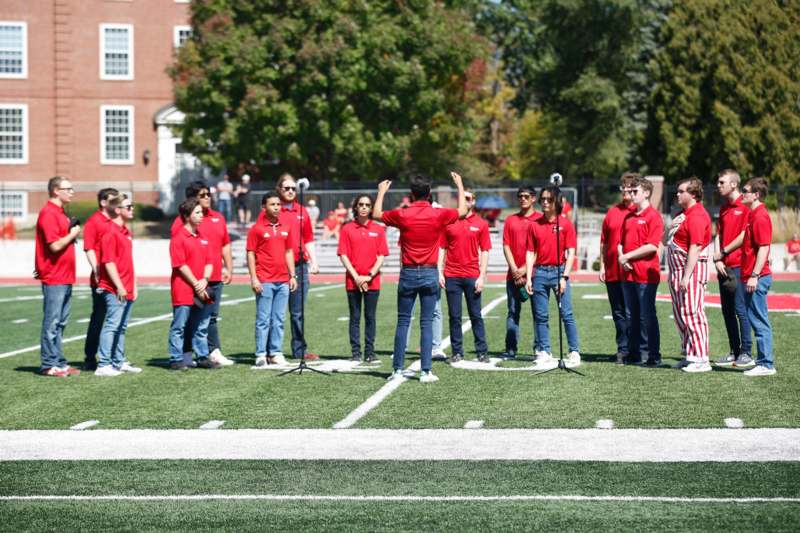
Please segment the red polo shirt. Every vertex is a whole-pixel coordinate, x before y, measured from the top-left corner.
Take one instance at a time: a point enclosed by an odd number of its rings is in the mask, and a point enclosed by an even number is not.
[[[640,214],[635,211],[629,212],[624,221],[622,235],[623,253],[627,253],[647,244],[651,244],[658,248],[663,234],[663,221],[661,215],[649,204]],[[623,280],[640,284],[657,284],[660,280],[660,265],[657,250],[642,257],[630,261],[631,271],[621,269]]]
[[[224,216],[218,212],[211,209],[205,212],[201,223],[199,227],[199,233],[208,240],[213,268],[209,282],[218,282],[222,281],[222,248],[231,242]],[[171,228],[171,235],[173,235],[182,228],[184,224],[180,216],[177,216],[174,221]]]
[[[184,227],[173,235],[170,242],[170,256],[172,269],[171,282],[172,306],[193,305],[195,293],[193,287],[185,281],[178,271],[179,266],[187,265],[194,276],[199,279],[203,277],[205,266],[212,263],[213,259],[210,253],[209,241],[198,233],[193,234]]]
[[[635,206],[632,204],[625,206],[622,202],[609,209],[604,219],[601,230],[600,243],[605,245],[605,253],[603,257],[605,269],[605,278],[606,282],[617,282],[622,280],[622,275],[621,268],[618,261],[618,253],[617,246],[622,243],[621,234],[624,220],[627,215],[635,210]]]
[[[771,246],[772,236],[772,223],[765,205],[761,204],[749,213],[745,231],[741,261],[741,279],[746,282],[753,272],[755,265],[758,248],[762,246]],[[771,275],[771,270],[769,264],[769,260],[767,260],[759,275],[762,276]]]
[[[74,284],[76,279],[75,247],[72,242],[59,252],[55,253],[50,250],[48,245],[62,238],[68,234],[70,221],[63,208],[48,200],[40,212],[37,220],[35,246],[35,267],[37,274],[37,278],[43,285],[61,285]]]
[[[127,293],[127,300],[133,300],[134,281],[135,277],[132,251],[133,247],[132,240],[132,235],[126,226],[111,222],[107,228],[97,249],[99,266],[98,273],[99,280],[98,287],[114,294],[117,290],[107,271],[106,264],[114,263],[116,267],[121,281]]]
[[[791,254],[800,253],[800,240],[789,240],[786,244],[787,252]]]
[[[744,231],[746,226],[749,212],[749,208],[742,204],[742,194],[733,201],[724,203],[720,208],[717,228],[721,249],[732,241]],[[733,268],[739,268],[741,263],[742,246],[735,250],[723,258],[723,261],[726,266]]]
[[[480,275],[479,264],[479,251],[487,251],[491,249],[491,244],[488,223],[473,212],[465,218],[445,227],[442,247],[447,250],[444,276],[449,277],[476,278]]]
[[[384,227],[369,219],[365,225],[360,225],[356,219],[342,226],[337,252],[339,256],[346,255],[359,275],[367,275],[377,260],[378,256],[389,256],[389,251]],[[347,271],[346,276],[346,291],[352,291],[358,290],[355,281]],[[380,290],[380,272],[369,282],[368,290]]]
[[[508,246],[517,267],[524,267],[526,259],[527,242],[530,223],[542,217],[540,212],[535,211],[530,215],[524,216],[519,213],[512,214],[507,217],[504,222],[503,237],[503,246]],[[506,279],[509,280],[513,279],[510,267],[508,268]]]
[[[298,246],[291,227],[283,217],[279,217],[278,222],[273,224],[265,216],[260,218],[248,233],[246,251],[255,253],[256,271],[256,276],[261,283],[285,283],[289,281],[289,271],[286,262],[286,251]]]
[[[673,237],[673,242],[683,250],[688,252],[690,244],[700,245],[702,251],[711,241],[711,220],[702,203],[698,202],[696,204],[683,212],[687,217],[681,224]]]
[[[96,257],[99,260],[97,256],[101,240],[104,234],[109,228],[111,220],[102,210],[98,210],[88,218],[83,227],[83,235],[84,251],[94,250]],[[93,288],[97,286],[94,276],[90,276],[90,284]]]
[[[314,241],[314,233],[310,217],[305,207],[301,205],[296,201],[288,205],[281,202],[281,212],[279,216],[279,220],[290,227],[294,237],[294,260],[299,263],[300,255],[300,236],[302,235],[303,251],[303,259],[306,263],[309,259],[308,251],[304,248],[306,244]],[[262,209],[262,213],[259,218],[266,218]],[[302,216],[302,233],[300,225]]]
[[[529,224],[528,232],[527,251],[536,251],[536,265],[552,266],[565,263],[565,250],[571,248],[577,248],[577,237],[573,223],[568,219],[562,216],[556,218],[549,223],[543,215]],[[559,251],[556,250],[556,221],[559,226]]]
[[[400,208],[387,211],[382,213],[382,220],[386,225],[400,228],[401,261],[403,266],[436,265],[438,261],[438,245],[443,229],[458,220],[458,210],[449,208],[433,208],[428,201],[414,201],[408,208]]]

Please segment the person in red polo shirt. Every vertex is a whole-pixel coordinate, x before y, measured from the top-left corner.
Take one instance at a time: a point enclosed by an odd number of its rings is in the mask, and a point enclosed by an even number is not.
[[[630,195],[633,201],[634,211],[629,211],[624,220],[618,262],[622,270],[624,301],[628,326],[628,355],[623,362],[630,364],[640,364],[643,356],[647,357],[645,364],[650,367],[658,367],[661,363],[660,340],[660,331],[656,308],[656,298],[658,285],[660,281],[660,260],[658,252],[663,235],[664,226],[661,215],[649,202],[653,189],[653,183],[639,175],[630,187]]]
[[[784,258],[784,270],[788,270],[789,266],[793,263],[795,263],[795,268],[800,272],[800,238],[797,233],[793,233],[791,239],[786,244],[786,255]]]
[[[682,352],[687,358],[677,365],[683,371],[692,373],[712,371],[708,356],[708,323],[704,308],[705,291],[708,279],[708,247],[711,241],[711,220],[702,203],[703,193],[702,182],[695,177],[679,181],[677,188],[677,199],[682,210],[672,222],[667,243],[669,274],[669,286],[672,299],[673,314],[682,342]]]
[[[208,330],[208,342],[211,360],[216,362],[223,366],[233,365],[235,362],[225,357],[221,350],[221,342],[217,324],[219,317],[223,289],[224,285],[230,284],[232,279],[233,265],[230,239],[225,218],[222,214],[211,208],[211,195],[208,187],[201,179],[190,183],[185,190],[186,198],[196,198],[203,210],[203,219],[198,229],[200,234],[208,241],[213,267],[207,289],[209,296],[213,301]],[[196,324],[191,320],[187,325],[187,331],[184,337],[184,357],[188,364],[192,359],[192,348],[191,341]],[[172,236],[183,228],[183,222],[179,215],[173,222],[171,232]]]
[[[534,298],[534,319],[539,345],[535,350],[535,364],[540,368],[553,367],[556,363],[550,351],[549,324],[549,301],[550,291],[559,291],[561,304],[561,316],[566,331],[569,352],[565,361],[566,366],[572,368],[580,365],[579,340],[575,321],[572,310],[570,274],[574,264],[577,245],[577,235],[573,224],[569,219],[560,215],[563,199],[557,187],[547,187],[542,189],[539,199],[543,212],[543,216],[531,222],[528,229],[528,240],[526,258],[526,291]]]
[[[717,189],[724,202],[720,207],[714,246],[716,251],[714,255],[714,264],[718,278],[722,312],[728,337],[730,350],[728,354],[714,361],[715,366],[729,367],[735,365],[745,367],[753,367],[751,329],[747,315],[745,300],[745,292],[739,281],[741,274],[741,246],[748,217],[749,210],[742,202],[742,196],[739,190],[740,176],[734,169],[726,169],[719,173],[717,180]]]
[[[362,301],[364,308],[365,335],[364,344],[364,355],[366,363],[373,363],[378,361],[374,353],[374,344],[376,329],[376,311],[380,293],[380,272],[384,259],[389,253],[384,227],[371,220],[373,202],[369,195],[361,194],[355,198],[352,205],[353,219],[342,227],[337,253],[346,271],[346,290],[349,312],[349,336],[353,361],[361,362],[360,329]]]
[[[320,359],[318,355],[307,352],[307,344],[304,333],[304,306],[310,286],[309,274],[317,274],[319,270],[316,257],[314,235],[311,219],[305,207],[300,205],[297,199],[297,183],[291,175],[286,173],[279,178],[276,185],[276,190],[280,197],[282,206],[280,217],[282,222],[291,227],[294,234],[297,247],[294,251],[295,267],[298,276],[303,276],[299,283],[303,291],[292,291],[289,296],[289,304],[291,319],[291,328],[292,338],[291,343],[292,357],[297,359],[314,360]]]
[[[34,277],[40,281],[43,294],[43,317],[40,342],[41,348],[41,364],[39,372],[42,376],[63,377],[70,375],[76,375],[81,372],[68,365],[62,349],[63,333],[69,319],[72,289],[76,279],[75,242],[81,229],[77,219],[69,219],[63,208],[71,202],[74,192],[71,182],[66,178],[58,176],[50,179],[48,183],[49,199],[39,213],[36,226],[35,251],[35,268]]]
[[[100,336],[98,366],[95,372],[96,376],[111,377],[124,373],[140,373],[142,369],[131,365],[125,358],[125,335],[132,306],[137,297],[138,290],[134,272],[132,235],[126,224],[133,219],[133,204],[126,194],[122,194],[109,199],[107,205],[113,216],[97,250],[98,270],[98,291],[104,300],[105,317]]]
[[[507,217],[504,222],[503,235],[503,251],[508,267],[506,279],[507,311],[505,349],[502,355],[503,359],[514,359],[517,353],[518,345],[520,316],[523,303],[523,295],[526,278],[526,260],[528,229],[530,222],[542,216],[540,212],[535,211],[536,195],[535,187],[528,185],[524,185],[518,188],[517,195],[519,206],[519,211]],[[537,350],[539,343],[534,329],[533,351]],[[531,311],[533,316],[533,300],[531,300]]]
[[[631,200],[630,189],[640,174],[627,172],[621,176],[619,189],[621,194],[621,201],[609,209],[602,223],[600,239],[600,271],[599,278],[605,285],[615,327],[617,351],[613,359],[618,364],[623,364],[624,360],[628,355],[629,338],[628,333],[628,322],[622,284],[621,266],[618,260],[618,246],[621,242],[622,227],[625,217],[635,208]]]
[[[745,290],[745,297],[748,319],[755,333],[758,354],[753,368],[744,372],[744,376],[753,377],[774,375],[776,371],[774,364],[772,328],[768,316],[768,292],[771,286],[772,278],[769,260],[772,238],[772,222],[764,203],[768,190],[767,181],[761,177],[749,179],[743,186],[743,204],[750,209],[743,242],[741,282]]]
[[[247,236],[247,260],[251,281],[251,286],[256,298],[255,343],[255,367],[260,368],[270,364],[285,364],[285,359],[282,352],[284,333],[284,322],[289,294],[295,292],[297,286],[294,256],[293,251],[296,238],[291,225],[281,218],[281,201],[277,192],[268,192],[262,198],[262,211]]]
[[[207,291],[209,280],[213,270],[213,259],[208,240],[200,234],[199,229],[203,219],[203,209],[196,198],[189,198],[180,204],[179,213],[184,223],[183,227],[173,235],[170,244],[170,256],[172,268],[171,287],[173,318],[169,333],[169,347],[170,368],[174,370],[187,370],[190,366],[184,359],[183,353],[184,337],[187,333],[187,323],[196,324],[191,339],[193,350],[197,357],[196,366],[201,368],[214,369],[221,368],[220,364],[209,359],[208,336],[208,327],[213,301]]]
[[[83,366],[84,370],[95,370],[97,366],[96,356],[99,345],[100,332],[105,318],[105,303],[104,299],[97,289],[98,275],[99,266],[97,252],[103,235],[110,226],[110,222],[114,211],[108,207],[109,199],[118,196],[119,192],[113,188],[103,188],[97,193],[98,210],[89,217],[84,225],[83,232],[83,240],[86,257],[91,269],[90,280],[92,299],[92,309],[88,326],[84,348],[85,357]]]
[[[467,208],[464,197],[464,190],[461,176],[451,171],[451,176],[458,190],[458,209],[433,208],[429,200],[431,188],[431,178],[419,175],[412,178],[410,184],[412,203],[409,207],[384,212],[382,208],[384,198],[391,185],[390,179],[380,182],[372,216],[387,225],[399,228],[402,266],[398,286],[397,326],[394,340],[393,371],[390,380],[412,377],[416,374],[411,368],[403,372],[407,335],[414,303],[418,295],[420,299],[421,356],[421,370],[420,382],[425,383],[439,381],[432,371],[432,326],[433,314],[440,291],[438,281],[438,247],[444,228],[467,214]]]
[[[481,295],[485,280],[491,243],[488,223],[474,212],[475,196],[471,189],[465,189],[465,200],[468,210],[467,216],[446,227],[442,239],[439,256],[440,287],[445,288],[448,306],[450,335],[452,350],[451,364],[463,360],[464,355],[462,325],[462,293],[465,298],[472,328],[478,362],[486,363],[490,362],[484,324],[481,312]]]

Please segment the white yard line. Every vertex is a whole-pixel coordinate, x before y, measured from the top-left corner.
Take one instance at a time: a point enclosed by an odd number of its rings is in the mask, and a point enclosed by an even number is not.
[[[23,460],[164,460],[168,459],[315,460],[468,460],[541,460],[619,462],[731,462],[800,461],[800,428],[718,429],[586,429],[458,429],[398,430],[362,429],[200,430],[34,430],[0,431],[0,461]]]
[[[172,313],[169,313],[161,315],[135,320],[128,324],[128,328],[170,319],[172,318]],[[40,349],[40,345],[35,345],[24,348],[0,354],[1,359],[28,352],[35,351]],[[220,305],[225,306],[237,305],[244,302],[253,302],[253,295],[248,297],[231,300],[223,300]],[[309,292],[314,292],[344,287],[344,284],[335,284],[316,287],[309,289]],[[62,344],[68,343],[85,339],[86,335],[84,334],[62,339]]]
[[[370,411],[376,407],[387,397],[404,383],[408,379],[404,378],[399,378],[388,382],[343,419],[332,426],[335,429],[346,429],[351,427]],[[502,302],[506,300],[506,296],[502,295],[494,299],[481,310],[482,317],[486,315],[493,309]],[[416,360],[409,366],[407,370],[419,371],[421,367],[420,360]],[[440,344],[440,349],[445,350],[450,344],[450,338],[448,335]],[[471,322],[467,321],[462,326],[462,333],[471,329]]]
[[[406,495],[327,495],[293,494],[193,494],[191,495],[28,495],[22,496],[0,495],[0,501],[135,501],[232,501],[305,501],[368,502],[500,502],[519,501],[523,502],[538,501],[616,502],[696,504],[721,503],[747,504],[758,503],[800,503],[800,498],[790,497],[690,497],[656,496],[596,495],[468,495],[446,496]]]

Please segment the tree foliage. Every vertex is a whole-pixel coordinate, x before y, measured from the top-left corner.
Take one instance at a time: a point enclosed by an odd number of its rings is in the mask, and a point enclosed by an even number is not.
[[[798,2],[770,0],[686,0],[676,4],[664,28],[664,44],[653,61],[653,80],[655,87],[652,97],[647,156],[672,179],[693,175],[708,179],[723,168],[734,166],[744,175],[763,175],[780,182],[797,182],[800,169],[800,6]]]
[[[457,5],[447,5],[431,0],[334,0],[326,3],[309,0],[194,0],[191,7],[193,36],[180,51],[170,73],[173,79],[176,104],[186,117],[180,131],[184,145],[215,169],[253,160],[258,167],[272,160],[280,160],[282,168],[325,179],[358,179],[419,170],[434,173],[442,170],[443,162],[468,149],[474,137],[472,122],[466,119],[476,81],[469,79],[471,65],[485,57],[486,43],[476,35],[471,18]]]

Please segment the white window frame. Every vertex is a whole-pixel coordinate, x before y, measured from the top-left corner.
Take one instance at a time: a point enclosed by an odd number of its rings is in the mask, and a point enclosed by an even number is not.
[[[101,80],[114,80],[129,81],[134,79],[134,28],[132,24],[101,23],[99,26],[99,74]],[[128,75],[110,75],[105,73],[105,54],[106,50],[105,41],[105,29],[126,29],[128,32]]]
[[[100,105],[100,160],[102,165],[134,165],[135,143],[135,118],[133,105]],[[106,111],[113,111],[115,110],[123,110],[128,112],[129,122],[129,128],[128,132],[129,142],[129,153],[127,159],[106,159]]]
[[[180,42],[180,35],[181,31],[189,31],[191,35],[192,28],[188,25],[179,25],[173,27],[173,45],[175,50],[178,50],[182,45]]]
[[[28,164],[29,151],[29,122],[28,105],[19,103],[0,103],[0,109],[22,109],[22,120],[23,130],[22,134],[23,138],[23,154],[22,158],[14,159],[0,159],[0,165],[21,165]]]
[[[17,191],[5,190],[0,192],[0,218],[4,219],[9,216],[17,220],[26,218],[28,214],[28,193],[24,191]],[[9,204],[9,198],[13,198],[16,197],[21,205],[19,210],[13,212],[5,206]]]
[[[28,77],[28,50],[27,27],[27,22],[21,21],[0,21],[0,25],[15,26],[20,26],[22,29],[22,73],[0,73],[0,78],[7,79],[24,79]]]

